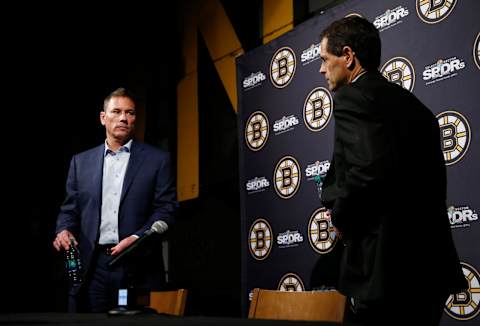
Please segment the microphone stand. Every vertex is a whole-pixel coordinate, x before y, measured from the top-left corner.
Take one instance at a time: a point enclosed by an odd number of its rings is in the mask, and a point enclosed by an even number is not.
[[[157,314],[155,309],[145,306],[139,305],[137,301],[138,297],[134,287],[133,276],[134,275],[127,270],[125,271],[126,275],[126,291],[126,305],[118,303],[117,307],[112,309],[107,312],[108,316],[127,316],[143,314]],[[148,230],[143,236],[138,239],[122,252],[111,260],[108,264],[108,269],[113,269],[118,266],[120,262],[124,261],[127,262],[131,261],[135,257],[134,253],[140,250],[140,247],[144,247],[155,234],[160,235],[152,230]],[[120,291],[125,289],[120,289],[119,294],[120,297]]]

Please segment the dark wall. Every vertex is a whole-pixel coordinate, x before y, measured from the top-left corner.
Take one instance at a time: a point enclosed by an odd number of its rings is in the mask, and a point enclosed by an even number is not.
[[[180,203],[179,222],[171,238],[171,274],[173,283],[189,289],[186,310],[187,315],[205,315],[240,316],[240,226],[239,203],[237,122],[236,114],[230,102],[200,33],[198,33],[198,68],[200,171],[200,198]],[[224,8],[232,23],[243,46],[247,50],[261,45],[261,0],[245,3],[229,1],[223,1]]]
[[[14,8],[11,13],[14,24],[2,30],[7,33],[4,49],[2,78],[6,84],[3,105],[4,172],[5,193],[1,224],[3,253],[0,281],[2,293],[0,311],[61,311],[66,309],[66,283],[62,255],[55,252],[52,246],[56,217],[64,196],[65,180],[71,155],[97,145],[104,141],[105,133],[99,122],[99,115],[105,95],[121,85],[137,92],[148,112],[157,122],[146,127],[161,131],[146,133],[146,139],[160,147],[173,148],[168,141],[175,132],[175,124],[157,121],[165,117],[171,121],[175,107],[175,93],[169,85],[175,85],[174,64],[178,47],[174,45],[175,35],[165,32],[169,22],[149,15],[147,8],[117,7],[103,11],[96,7],[52,8],[43,7]],[[171,51],[164,51],[164,44],[172,45]],[[170,22],[174,26],[175,13]]]
[[[2,78],[6,87],[2,93],[4,190],[2,221],[0,284],[1,293],[0,312],[64,311],[66,307],[66,283],[62,256],[52,249],[56,216],[64,195],[65,180],[71,155],[102,143],[104,139],[104,130],[98,118],[103,99],[114,88],[125,86],[137,92],[147,112],[145,141],[171,151],[176,158],[176,84],[183,70],[180,64],[180,39],[174,27],[179,26],[176,10],[130,4],[104,8],[92,5],[25,5],[9,8],[10,21],[2,29]],[[187,314],[239,316],[240,312],[240,235],[237,135],[236,117],[204,44],[199,37],[200,170],[200,198],[180,204],[178,224],[171,237],[171,286],[185,286],[190,290]],[[247,2],[221,1],[246,51],[261,45],[262,0]],[[296,9],[295,21],[301,22],[309,15],[307,1],[295,1]],[[223,303],[221,309],[209,303],[214,299]]]

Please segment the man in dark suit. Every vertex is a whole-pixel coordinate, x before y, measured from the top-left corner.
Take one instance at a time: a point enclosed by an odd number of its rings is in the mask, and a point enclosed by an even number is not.
[[[408,324],[413,319],[421,325],[438,325],[448,295],[468,289],[451,235],[446,206],[446,169],[440,146],[440,135],[438,123],[434,115],[412,94],[398,85],[388,82],[377,70],[380,62],[381,46],[379,34],[374,25],[363,18],[352,16],[335,21],[322,32],[320,54],[323,61],[319,72],[325,75],[330,90],[335,91],[334,102],[335,131],[333,160],[324,182],[322,202],[331,212],[331,219],[345,246],[340,265],[339,291],[352,298],[357,321],[366,325],[385,325]]]
[[[133,139],[136,115],[136,104],[133,96],[126,89],[120,88],[113,92],[105,99],[103,109],[100,113],[100,120],[106,131],[106,139],[104,144],[74,156],[71,161],[70,168],[66,184],[66,197],[57,220],[56,235],[53,245],[58,250],[68,250],[72,238],[78,247],[84,274],[82,283],[73,285],[70,290],[69,311],[80,311],[103,312],[115,306],[119,288],[130,286],[145,289],[154,289],[159,287],[165,282],[161,252],[161,238],[148,245],[148,253],[131,263],[126,262],[114,268],[109,268],[108,264],[114,256],[118,255],[133,243],[156,222],[157,230],[163,234],[174,221],[174,212],[177,207],[175,186],[168,153],[142,143]]]

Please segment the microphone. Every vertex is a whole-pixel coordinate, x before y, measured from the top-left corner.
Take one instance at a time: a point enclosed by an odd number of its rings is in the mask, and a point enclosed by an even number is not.
[[[166,222],[160,220],[153,223],[150,230],[145,231],[143,235],[135,241],[121,253],[115,257],[108,263],[108,268],[112,268],[116,265],[122,260],[126,257],[131,256],[137,249],[139,247],[155,234],[161,234],[168,230],[168,226]]]

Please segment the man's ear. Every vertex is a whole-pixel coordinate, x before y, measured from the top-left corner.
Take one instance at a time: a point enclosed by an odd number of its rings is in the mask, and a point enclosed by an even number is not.
[[[355,65],[355,54],[351,48],[352,47],[346,46],[344,46],[342,50],[343,51],[343,55],[345,59],[347,68],[352,69]]]
[[[102,125],[105,125],[105,120],[104,122],[105,117],[105,113],[104,111],[100,111],[100,121]]]

